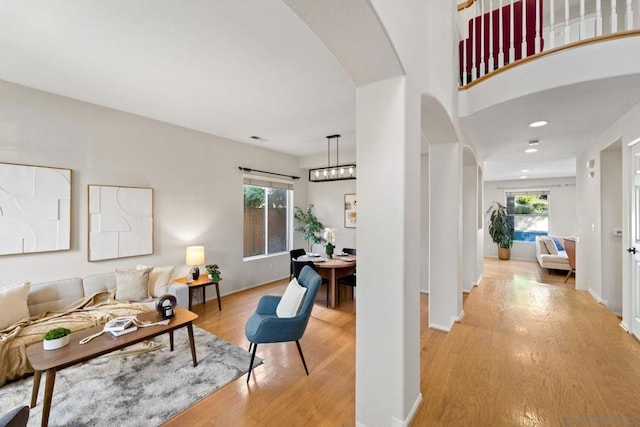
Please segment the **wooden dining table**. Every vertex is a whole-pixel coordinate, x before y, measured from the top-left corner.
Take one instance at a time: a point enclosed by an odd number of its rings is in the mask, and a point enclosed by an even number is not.
[[[345,256],[335,255],[329,259],[324,256],[320,257],[316,257],[307,255],[304,255],[297,258],[298,261],[313,261],[316,270],[320,276],[328,280],[329,284],[329,300],[328,304],[330,308],[335,308],[339,306],[339,290],[337,281],[338,279],[355,273],[356,267],[356,256],[352,255],[343,255]]]

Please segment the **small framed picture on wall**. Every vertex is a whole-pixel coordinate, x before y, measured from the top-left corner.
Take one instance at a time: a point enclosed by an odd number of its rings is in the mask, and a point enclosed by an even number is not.
[[[357,201],[356,194],[344,194],[344,224],[345,228],[356,228],[357,222]]]

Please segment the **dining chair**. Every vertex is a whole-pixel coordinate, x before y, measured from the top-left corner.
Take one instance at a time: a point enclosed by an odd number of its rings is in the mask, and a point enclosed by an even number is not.
[[[289,251],[291,260],[290,265],[290,275],[289,280],[291,280],[294,275],[294,267],[293,260],[296,259],[301,256],[306,255],[306,251],[304,249],[300,248],[298,249],[294,249]]]
[[[293,276],[297,279],[304,266],[307,265],[315,270],[315,267],[313,261],[300,261],[292,259],[293,272]],[[325,284],[327,289],[326,296],[326,306],[329,307],[329,282],[326,278],[322,278],[322,284]]]
[[[354,297],[354,289],[356,286],[356,273],[355,273],[341,278],[337,280],[338,285],[343,285],[351,287],[351,299],[355,298]],[[343,248],[341,252],[351,255],[357,255],[357,250],[354,248]]]
[[[576,241],[572,239],[564,239],[564,247],[567,254],[568,259],[570,268],[564,282],[565,284],[573,272],[575,275],[575,261]]]
[[[258,344],[295,341],[307,376],[309,373],[299,341],[303,336],[314,305],[315,297],[321,282],[321,277],[312,267],[304,265],[297,279],[300,286],[307,288],[300,309],[294,317],[279,317],[276,313],[278,305],[282,298],[281,296],[267,295],[262,296],[258,303],[255,313],[247,320],[245,327],[245,334],[250,344],[249,349],[251,357],[247,378],[247,384],[250,378]]]

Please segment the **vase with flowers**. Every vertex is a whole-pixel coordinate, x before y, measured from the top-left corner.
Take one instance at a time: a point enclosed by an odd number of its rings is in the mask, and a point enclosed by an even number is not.
[[[336,229],[327,227],[324,231],[323,236],[324,239],[327,243],[325,249],[327,259],[331,259],[333,255],[335,247]]]

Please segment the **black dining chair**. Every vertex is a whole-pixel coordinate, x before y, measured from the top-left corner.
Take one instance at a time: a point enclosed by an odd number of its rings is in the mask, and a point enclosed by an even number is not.
[[[351,287],[351,299],[355,298],[354,297],[354,289],[356,286],[356,273],[337,279],[338,286],[342,285]],[[354,248],[343,248],[341,252],[351,255],[357,255],[357,250]]]
[[[296,259],[301,256],[306,255],[306,251],[304,249],[300,248],[298,249],[294,249],[289,251],[291,260],[290,265],[290,275],[289,280],[291,280],[294,275],[294,267],[293,260]]]
[[[315,270],[314,261],[299,261],[292,258],[293,273],[293,277],[297,279],[304,266],[308,265]],[[322,278],[322,284],[326,285],[327,292],[326,293],[327,303],[326,301],[326,306],[329,307],[329,284],[328,279]]]

